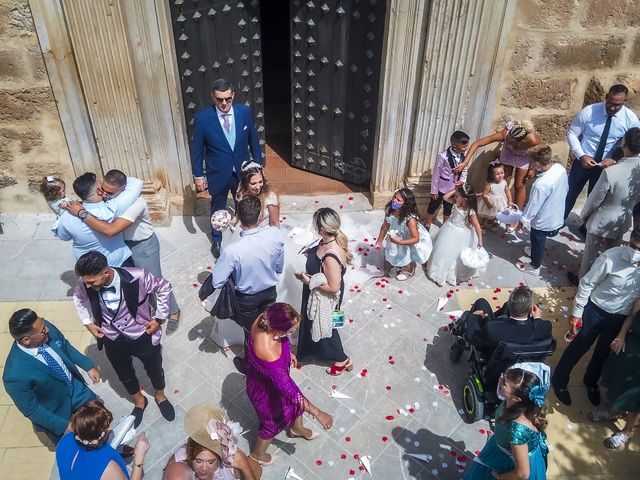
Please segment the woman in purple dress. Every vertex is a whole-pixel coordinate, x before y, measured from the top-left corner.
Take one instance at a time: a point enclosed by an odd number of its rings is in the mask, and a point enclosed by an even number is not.
[[[326,429],[330,429],[333,423],[333,418],[309,402],[304,396],[289,374],[290,368],[297,366],[297,358],[291,353],[289,337],[299,326],[300,316],[291,305],[284,303],[272,303],[253,323],[247,343],[247,354],[246,389],[250,400],[255,409],[260,422],[258,438],[250,456],[261,465],[272,465],[278,457],[265,453],[274,437],[289,427],[291,436],[313,441],[319,434],[303,425],[302,413],[307,412],[312,416]]]

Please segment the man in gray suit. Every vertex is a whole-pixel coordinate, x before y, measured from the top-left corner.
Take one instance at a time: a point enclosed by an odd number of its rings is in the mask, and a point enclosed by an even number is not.
[[[570,273],[569,278],[573,283],[583,276],[591,267],[596,258],[605,250],[621,245],[623,236],[629,229],[632,223],[632,209],[640,197],[640,128],[634,127],[626,131],[622,141],[624,157],[615,164],[603,170],[593,190],[589,195],[580,215],[582,220],[586,223],[587,233],[584,252],[578,276]]]

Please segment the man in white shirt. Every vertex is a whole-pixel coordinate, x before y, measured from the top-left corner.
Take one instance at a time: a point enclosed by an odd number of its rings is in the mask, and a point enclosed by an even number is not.
[[[564,352],[555,370],[552,380],[552,385],[559,400],[566,405],[571,405],[571,397],[567,389],[571,370],[597,340],[593,354],[583,378],[589,400],[595,405],[600,404],[600,394],[598,384],[603,365],[610,352],[610,344],[618,333],[622,324],[631,311],[634,302],[640,298],[640,229],[635,229],[631,235],[629,245],[611,248],[603,253],[594,263],[589,272],[582,277],[574,301],[572,314],[569,319],[571,333],[577,334]],[[578,331],[580,321],[582,325]]]
[[[573,208],[577,199],[588,181],[588,194],[592,191],[603,169],[616,163],[610,158],[612,147],[631,127],[640,127],[640,122],[635,114],[624,105],[628,99],[628,88],[621,84],[616,84],[609,89],[604,102],[592,104],[583,108],[573,120],[568,130],[567,137],[571,152],[576,158],[571,167],[569,175],[569,192],[566,199],[564,216],[565,220]]]
[[[63,213],[55,226],[54,232],[58,238],[66,241],[73,240],[74,255],[77,259],[90,251],[98,251],[107,257],[109,265],[116,267],[125,266],[133,266],[130,249],[124,242],[122,234],[110,236],[104,235],[91,229],[84,221],[89,214],[94,214],[108,221],[123,213],[134,201],[140,194],[143,182],[136,178],[129,178],[125,185],[120,189],[120,198],[116,200],[109,196],[109,201],[104,201],[104,195],[103,185],[98,185],[95,173],[87,172],[75,179],[73,183],[74,192],[79,196],[83,203],[77,206],[78,202],[70,203],[69,207],[75,205],[75,216],[68,211]]]
[[[123,211],[118,211],[118,215],[115,219],[110,213],[108,206],[110,202],[117,202],[128,182],[128,178],[122,171],[113,169],[106,173],[102,181],[100,191],[104,200],[104,211],[93,211],[85,217],[84,221],[87,225],[100,234],[110,237],[123,234],[126,245],[130,248],[134,266],[144,268],[156,277],[162,277],[160,258],[160,244],[152,226],[147,203],[144,198],[139,197]],[[177,330],[181,313],[173,292],[170,294],[170,314],[166,324],[166,333],[169,337]],[[71,214],[78,215],[82,208],[76,204],[72,204],[67,208]]]
[[[552,237],[556,235],[564,222],[562,209],[557,207],[564,203],[569,187],[565,168],[553,158],[551,148],[545,144],[529,148],[529,153],[537,170],[540,174],[531,189],[528,202],[524,210],[521,220],[523,224],[529,228],[531,247],[525,247],[525,252],[531,259],[529,264],[516,263],[516,268],[534,276],[539,274],[547,237]]]
[[[586,224],[587,234],[585,242],[585,247],[578,276],[569,271],[568,277],[573,284],[577,285],[579,278],[585,275],[599,254],[610,248],[621,245],[623,236],[629,229],[632,223],[632,210],[634,205],[640,197],[640,128],[635,127],[628,130],[625,134],[622,141],[623,158],[614,165],[603,171],[594,189],[589,195],[580,215],[582,220]]]

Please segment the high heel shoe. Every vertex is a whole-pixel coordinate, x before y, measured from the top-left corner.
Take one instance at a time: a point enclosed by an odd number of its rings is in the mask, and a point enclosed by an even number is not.
[[[331,376],[338,376],[342,374],[344,370],[348,371],[352,371],[353,369],[353,364],[351,360],[350,359],[347,363],[341,366],[334,363],[327,370],[326,368],[326,373]]]

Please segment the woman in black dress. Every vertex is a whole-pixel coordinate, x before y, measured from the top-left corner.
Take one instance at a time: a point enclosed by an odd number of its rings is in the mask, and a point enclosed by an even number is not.
[[[346,236],[340,229],[341,224],[339,214],[331,208],[321,208],[314,213],[313,220],[314,227],[321,238],[320,243],[307,252],[306,272],[296,273],[296,277],[304,283],[301,313],[302,317],[298,341],[297,357],[301,361],[314,357],[334,363],[326,371],[328,375],[336,376],[341,374],[345,370],[350,371],[354,368],[351,360],[344,352],[341,340],[337,330],[333,328],[331,337],[314,342],[311,335],[311,322],[307,315],[307,306],[310,294],[309,281],[314,274],[323,272],[327,279],[327,283],[317,288],[325,294],[333,294],[340,293],[337,307],[339,311],[345,289],[343,280],[347,265],[351,263],[352,255],[348,249],[348,240]]]

